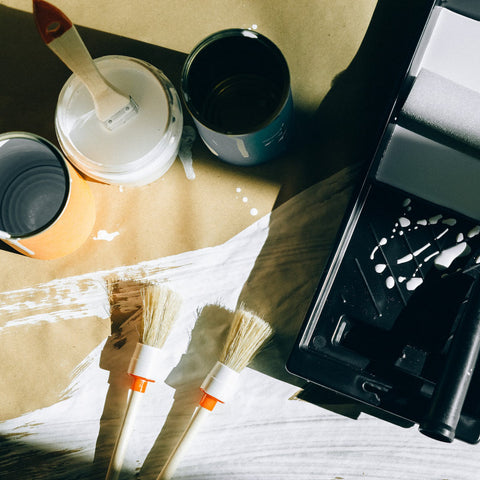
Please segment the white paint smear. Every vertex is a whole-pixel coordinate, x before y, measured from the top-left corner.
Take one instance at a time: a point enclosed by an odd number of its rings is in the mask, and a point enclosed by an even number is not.
[[[193,159],[192,150],[196,137],[196,131],[194,127],[186,125],[184,126],[178,155],[180,160],[182,163],[187,179],[192,180],[196,178],[196,177],[193,165]]]
[[[457,258],[470,252],[470,248],[465,241],[444,250],[435,258],[434,263],[437,268],[442,269],[447,269],[453,262]]]
[[[111,241],[116,237],[120,235],[118,231],[110,233],[105,230],[99,230],[93,240],[101,240],[110,242]]]

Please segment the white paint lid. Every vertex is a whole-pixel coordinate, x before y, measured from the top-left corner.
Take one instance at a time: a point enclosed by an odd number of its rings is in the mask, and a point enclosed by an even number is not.
[[[80,79],[74,75],[69,78],[60,92],[56,110],[55,125],[58,140],[67,157],[77,168],[90,177],[101,182],[126,185],[141,185],[153,182],[161,176],[170,168],[178,152],[183,126],[183,116],[180,102],[177,92],[169,80],[160,70],[144,61],[124,56],[107,56],[94,60],[102,75],[119,90],[133,98],[140,108],[138,114],[126,123],[110,132],[96,117],[92,98]]]

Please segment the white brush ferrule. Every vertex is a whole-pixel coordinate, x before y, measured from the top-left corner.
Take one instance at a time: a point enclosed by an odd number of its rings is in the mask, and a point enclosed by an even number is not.
[[[200,388],[209,395],[222,402],[227,401],[231,396],[235,390],[236,385],[238,381],[239,376],[238,372],[218,361],[211,370],[204,380]]]
[[[155,381],[159,363],[161,360],[162,353],[161,349],[138,342],[133,355],[131,358],[128,370],[129,374],[152,381]]]

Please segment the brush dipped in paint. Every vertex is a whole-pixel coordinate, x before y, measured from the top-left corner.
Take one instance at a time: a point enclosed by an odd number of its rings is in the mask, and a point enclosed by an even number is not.
[[[176,446],[172,452],[157,479],[162,480],[171,479],[183,455],[200,427],[218,402],[225,403],[234,391],[240,373],[250,362],[265,342],[272,335],[272,328],[268,323],[251,312],[241,309],[236,311],[233,320],[225,345],[219,360],[208,374],[200,387],[203,395],[190,421]]]
[[[176,293],[164,286],[152,284],[145,287],[142,292],[143,303],[142,327],[140,332],[141,340],[137,344],[129,365],[128,372],[132,379],[126,411],[115,445],[106,476],[107,480],[119,479],[130,435],[134,427],[136,415],[148,383],[155,381],[155,368],[161,361],[162,349],[178,315],[181,304],[180,298]]]
[[[37,28],[44,42],[67,66],[84,84],[92,97],[97,117],[107,129],[112,130],[127,122],[137,114],[138,106],[134,99],[118,90],[102,76],[74,25],[66,15],[56,7],[43,0],[33,0],[33,6],[34,16]]]

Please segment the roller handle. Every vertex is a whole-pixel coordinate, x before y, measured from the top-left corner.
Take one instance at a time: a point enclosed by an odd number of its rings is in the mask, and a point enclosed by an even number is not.
[[[433,396],[431,406],[424,420],[420,425],[420,432],[432,438],[446,442],[451,442],[455,439],[456,430],[477,361],[480,349],[480,281],[477,279],[471,288],[468,302],[463,315],[454,335],[443,374],[436,387]]]

